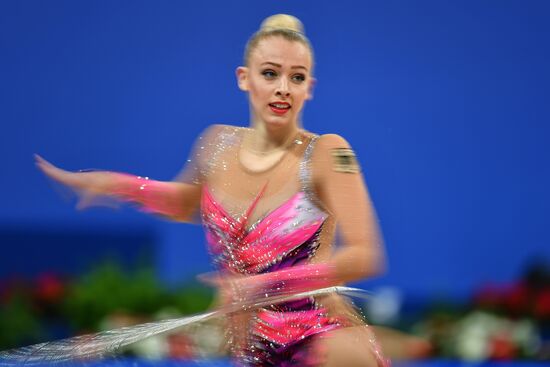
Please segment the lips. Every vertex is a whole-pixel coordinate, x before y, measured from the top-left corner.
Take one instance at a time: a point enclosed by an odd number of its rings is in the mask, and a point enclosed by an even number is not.
[[[270,109],[275,113],[281,115],[285,114],[291,107],[292,106],[288,103],[284,102],[275,102],[269,104]]]

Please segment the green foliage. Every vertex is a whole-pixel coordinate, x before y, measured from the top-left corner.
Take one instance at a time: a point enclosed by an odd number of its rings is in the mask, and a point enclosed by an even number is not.
[[[28,294],[21,290],[17,290],[11,295],[9,300],[0,305],[0,349],[5,349],[19,346],[23,341],[32,342],[38,339],[43,333],[40,326],[40,322],[34,312],[31,300]]]
[[[133,272],[124,272],[120,266],[113,262],[106,262],[93,269],[90,273],[86,274],[68,286],[68,293],[64,300],[64,313],[74,328],[81,330],[95,330],[103,318],[113,313],[127,313],[150,314],[164,306],[169,299],[169,296],[156,279],[154,272],[148,268],[140,268]]]
[[[212,292],[198,285],[194,285],[171,291],[161,285],[158,280],[153,269],[146,267],[141,267],[132,272],[125,272],[115,262],[108,262],[99,266],[72,284],[65,300],[64,309],[68,319],[77,330],[94,330],[105,316],[115,313],[119,313],[150,316],[162,309],[168,307],[175,308],[183,314],[195,313],[205,310],[211,302]]]
[[[213,301],[213,294],[211,290],[200,285],[196,284],[191,284],[179,290],[173,294],[173,304],[182,314],[191,314],[200,312],[206,310]]]
[[[124,269],[116,262],[108,261],[98,265],[78,278],[63,283],[63,295],[58,298],[45,300],[37,296],[41,289],[39,283],[18,285],[9,289],[9,296],[0,302],[0,350],[36,343],[50,339],[54,336],[45,325],[49,324],[62,325],[69,335],[55,335],[55,337],[69,336],[86,332],[95,332],[106,318],[114,314],[125,315],[141,320],[153,319],[154,315],[165,309],[177,310],[182,315],[204,311],[212,302],[213,292],[195,283],[176,289],[169,289],[161,284],[152,267],[141,265],[130,270]]]

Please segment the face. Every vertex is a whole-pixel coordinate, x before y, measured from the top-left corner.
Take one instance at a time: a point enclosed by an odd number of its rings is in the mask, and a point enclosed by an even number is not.
[[[251,52],[247,66],[237,68],[237,76],[240,89],[248,92],[252,116],[254,124],[263,124],[268,130],[297,127],[301,111],[306,100],[311,99],[311,92],[314,80],[311,76],[312,58],[308,47],[298,41],[290,41],[278,36],[273,36],[261,40]]]

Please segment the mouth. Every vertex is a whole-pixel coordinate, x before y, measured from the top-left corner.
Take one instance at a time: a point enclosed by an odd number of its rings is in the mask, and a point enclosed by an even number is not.
[[[275,113],[279,115],[283,115],[290,110],[291,106],[289,103],[283,102],[275,102],[269,104],[270,109]]]

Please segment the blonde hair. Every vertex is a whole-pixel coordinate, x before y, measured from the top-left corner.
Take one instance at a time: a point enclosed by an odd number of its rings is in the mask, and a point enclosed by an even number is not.
[[[313,49],[308,39],[305,35],[304,27],[301,21],[297,18],[291,15],[283,14],[277,14],[266,18],[261,24],[260,29],[251,36],[246,45],[244,55],[244,64],[247,66],[251,53],[261,40],[274,36],[279,36],[289,41],[299,42],[305,45],[310,50],[313,65]]]

